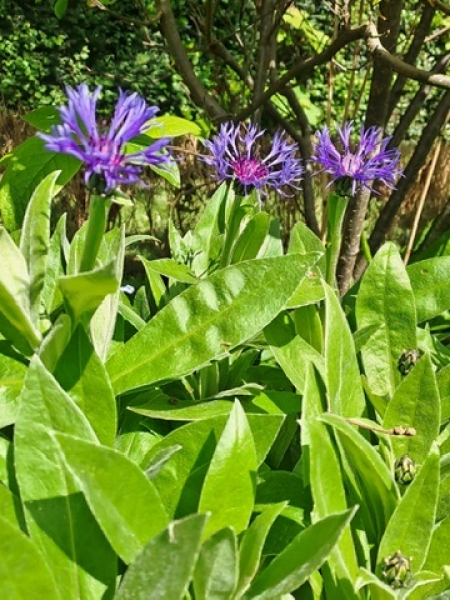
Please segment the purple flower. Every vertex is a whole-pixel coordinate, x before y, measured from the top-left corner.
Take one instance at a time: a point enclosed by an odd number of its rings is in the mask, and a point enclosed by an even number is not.
[[[154,117],[159,109],[153,106],[148,106],[143,98],[136,93],[130,93],[119,90],[119,97],[109,129],[102,124],[99,128],[96,119],[96,105],[102,89],[99,85],[92,94],[86,84],[82,84],[75,88],[67,87],[68,104],[59,108],[61,124],[53,126],[49,134],[39,133],[38,136],[45,141],[45,147],[51,151],[73,155],[85,164],[85,183],[98,187],[101,191],[108,192],[113,191],[118,185],[138,183],[145,186],[140,177],[144,164],[157,165],[168,161],[170,156],[159,152],[167,145],[168,139],[161,139],[136,152],[126,153],[126,144],[133,138],[149,129],[148,121]]]
[[[299,160],[295,157],[296,151],[296,145],[288,142],[281,132],[275,133],[270,151],[265,157],[261,157],[259,139],[264,134],[264,130],[259,130],[256,125],[243,126],[228,122],[221,125],[219,134],[204,143],[210,154],[202,159],[209,165],[215,168],[217,179],[221,182],[228,179],[237,181],[241,186],[246,194],[255,189],[266,195],[268,192],[267,188],[271,188],[284,197],[288,195],[285,191],[286,186],[297,190],[303,173],[303,169]]]
[[[317,140],[315,144],[312,159],[318,162],[322,167],[319,172],[324,171],[333,177],[329,185],[334,182],[346,191],[351,190],[351,195],[355,194],[357,187],[365,187],[376,193],[372,186],[373,181],[377,180],[385,184],[388,188],[393,189],[397,178],[403,173],[399,165],[400,159],[400,152],[396,149],[386,149],[391,137],[380,140],[382,134],[380,129],[371,126],[366,130],[361,126],[359,144],[353,144],[350,139],[352,131],[353,123],[348,121],[342,128],[336,127],[339,135],[338,144],[334,144],[331,139],[329,130],[326,126],[316,134]]]

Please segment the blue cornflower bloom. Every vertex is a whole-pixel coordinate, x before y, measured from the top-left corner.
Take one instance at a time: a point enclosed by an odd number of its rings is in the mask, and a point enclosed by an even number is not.
[[[393,189],[396,181],[402,173],[400,166],[400,153],[398,149],[386,149],[391,137],[380,140],[382,133],[378,127],[361,128],[359,144],[352,144],[351,139],[353,122],[347,122],[342,128],[336,127],[339,137],[336,146],[331,139],[329,130],[326,126],[316,134],[317,141],[314,145],[312,159],[319,163],[322,167],[319,172],[324,171],[333,177],[330,183],[336,183],[339,189],[346,191],[351,191],[351,195],[355,194],[357,187],[365,187],[376,193],[372,186],[373,181],[377,180],[385,184],[388,188]]]
[[[126,144],[133,138],[149,129],[148,121],[154,117],[159,109],[154,106],[148,106],[143,98],[136,93],[130,93],[119,90],[119,96],[109,128],[96,124],[96,106],[102,87],[98,86],[92,94],[86,84],[82,84],[75,88],[67,87],[68,104],[59,108],[61,124],[52,127],[49,134],[39,133],[38,136],[45,141],[45,147],[51,151],[73,155],[85,164],[85,183],[105,192],[111,192],[121,184],[131,184],[138,183],[145,186],[140,177],[144,165],[156,165],[166,162],[170,159],[168,154],[160,152],[170,140],[163,138],[136,152],[126,153]]]
[[[210,154],[203,158],[204,162],[215,168],[217,179],[221,182],[225,180],[235,180],[242,188],[246,195],[255,189],[266,196],[270,187],[284,197],[288,196],[285,190],[289,188],[297,189],[304,170],[296,156],[296,145],[288,142],[281,132],[276,132],[273,139],[271,149],[265,157],[261,157],[260,152],[259,138],[264,134],[265,130],[261,130],[255,125],[244,126],[236,125],[232,122],[228,122],[221,125],[219,133],[210,140],[203,142]]]

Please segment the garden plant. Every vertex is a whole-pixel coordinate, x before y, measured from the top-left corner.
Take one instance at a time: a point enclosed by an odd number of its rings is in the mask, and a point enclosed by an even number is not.
[[[313,131],[308,161],[291,135],[278,128],[269,139],[257,121],[224,119],[208,139],[199,139],[200,157],[216,187],[191,230],[183,234],[169,221],[170,258],[140,257],[146,280],[134,288],[125,283],[124,261],[127,250],[149,241],[148,234],[129,235],[109,222],[111,206],[129,206],[137,189],[147,185],[146,169],[176,187],[181,183],[172,140],[183,134],[199,135],[195,122],[161,113],[136,92],[119,89],[111,115],[101,113],[102,86],[68,85],[62,106],[37,108],[25,117],[37,132],[2,159],[0,262],[0,598],[27,600],[338,600],[443,599],[450,595],[450,363],[445,316],[450,307],[450,255],[433,256],[407,264],[395,243],[384,243],[373,256],[363,236],[362,255],[368,266],[361,277],[340,277],[349,216],[364,196],[397,189],[406,176],[399,151],[382,127],[349,120]],[[265,211],[268,199],[284,202],[313,181],[325,178],[328,193],[325,237],[299,219],[284,246],[278,220]],[[69,240],[65,214],[54,223],[51,212],[60,191],[80,171],[89,208],[87,220]]]

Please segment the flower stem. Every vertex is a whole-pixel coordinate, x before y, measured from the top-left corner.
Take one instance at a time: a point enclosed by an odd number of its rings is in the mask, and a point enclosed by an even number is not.
[[[107,217],[111,201],[104,197],[92,193],[90,200],[89,213],[87,228],[79,270],[81,272],[89,271],[94,268],[97,256],[106,227],[107,221]]]
[[[345,213],[348,201],[348,197],[333,193],[329,196],[328,207],[328,228],[327,239],[326,262],[326,282],[336,290],[336,272],[342,241],[342,227]]]

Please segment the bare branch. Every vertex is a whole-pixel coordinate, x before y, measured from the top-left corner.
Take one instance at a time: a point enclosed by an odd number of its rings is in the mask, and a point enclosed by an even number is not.
[[[450,77],[442,74],[437,74],[421,69],[415,67],[405,62],[401,59],[392,55],[381,43],[379,34],[375,24],[372,21],[367,27],[367,44],[370,51],[373,55],[378,57],[398,73],[414,80],[429,84],[440,88],[450,89]]]
[[[307,225],[319,238],[321,234],[316,216],[316,212],[312,182],[312,177],[310,164],[310,160],[312,152],[311,143],[311,128],[307,117],[292,88],[286,88],[283,93],[288,101],[293,113],[301,128],[302,132],[301,136],[293,136],[291,131],[291,136],[297,141],[303,161],[305,165],[305,170],[303,182],[303,193],[305,213],[305,220]]]
[[[270,85],[267,90],[254,100],[252,104],[241,112],[237,117],[238,120],[244,120],[251,115],[274,95],[283,90],[286,85],[293,79],[301,74],[307,73],[317,66],[327,63],[330,60],[344,47],[353,41],[364,38],[367,29],[366,24],[355,28],[344,29],[335,40],[326,48],[320,53],[303,61],[298,63],[292,67],[281,77],[275,82]]]
[[[430,118],[422,133],[420,139],[417,143],[415,150],[404,172],[404,176],[399,182],[397,188],[392,194],[381,212],[370,238],[370,248],[373,255],[379,249],[392,226],[394,218],[398,211],[408,191],[412,185],[418,172],[423,165],[427,156],[431,149],[434,142],[447,118],[450,107],[450,90],[447,90],[443,95],[434,113]],[[365,259],[360,255],[354,273],[356,280],[360,277],[365,267]]]
[[[416,29],[412,40],[404,59],[405,62],[409,64],[415,64],[416,60],[425,41],[430,28],[431,23],[436,11],[434,7],[426,4],[423,9],[419,23]],[[403,91],[407,78],[402,75],[398,75],[391,91],[389,101],[388,116],[390,116],[397,105]]]
[[[176,21],[171,7],[170,0],[158,0],[157,5],[160,17],[161,30],[167,42],[170,51],[175,61],[176,66],[185,83],[190,91],[193,100],[198,106],[203,107],[212,119],[226,119],[229,115],[221,105],[208,91],[197,77],[183,45],[179,33]]]

